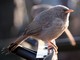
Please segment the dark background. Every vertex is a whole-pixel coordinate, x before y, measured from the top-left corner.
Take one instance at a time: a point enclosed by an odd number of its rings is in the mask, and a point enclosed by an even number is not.
[[[47,4],[56,5],[61,4],[69,7],[70,8],[74,9],[75,11],[75,12],[71,14],[70,19],[70,24],[69,28],[71,32],[73,35],[74,36],[78,36],[79,38],[80,34],[80,19],[79,21],[80,17],[80,1],[78,0],[25,0],[21,1],[23,0],[18,0],[19,1],[25,2],[25,6],[24,9],[24,10],[28,11],[27,12],[25,15],[23,11],[23,16],[26,16],[24,17],[23,17],[21,21],[23,21],[21,25],[19,26],[18,27],[14,21],[15,20],[18,20],[16,19],[15,19],[14,12],[17,7],[15,6],[17,6],[15,2],[13,2],[17,0],[14,0],[0,0],[0,60],[25,60],[21,58],[20,57],[13,54],[5,55],[1,54],[1,49],[4,47],[8,46],[8,45],[12,40],[13,42],[13,39],[17,37],[19,35],[20,35],[25,28],[27,24],[29,24],[32,20],[32,18],[30,14],[30,11],[33,5],[40,4]],[[78,50],[74,51],[67,51],[67,52],[65,51],[59,52],[59,60],[80,60],[80,56],[79,58],[80,54],[80,51]],[[64,38],[67,36],[64,34],[59,38]],[[20,6],[24,6],[24,5],[20,5]],[[17,16],[17,18],[21,18],[19,17]],[[19,32],[20,34],[18,34]]]

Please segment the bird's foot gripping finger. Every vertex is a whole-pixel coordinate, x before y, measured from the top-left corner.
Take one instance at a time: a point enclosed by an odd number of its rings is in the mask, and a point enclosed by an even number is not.
[[[58,48],[55,44],[50,41],[48,43],[48,48],[49,50],[54,48],[55,53],[58,54]]]

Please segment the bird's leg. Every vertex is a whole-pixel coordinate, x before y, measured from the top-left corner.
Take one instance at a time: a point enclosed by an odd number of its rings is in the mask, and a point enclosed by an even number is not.
[[[57,45],[53,42],[52,41],[48,41],[48,48],[49,50],[53,48],[54,48],[55,53],[57,54],[58,53],[58,49]]]

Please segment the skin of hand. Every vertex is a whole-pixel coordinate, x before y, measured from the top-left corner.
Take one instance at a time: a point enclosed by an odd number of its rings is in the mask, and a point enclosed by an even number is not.
[[[53,7],[54,6],[46,4],[43,4],[39,5],[34,5],[31,10],[31,14],[34,19],[36,15],[37,17],[37,13],[38,14],[45,10],[49,9]],[[74,45],[75,47],[76,43],[75,40],[72,34],[71,33],[68,28],[63,32],[65,32],[69,39],[73,47]],[[67,13],[67,12],[66,11],[66,13]]]
[[[75,40],[68,28],[65,30],[65,32],[67,35],[72,45],[73,46],[77,45],[76,44]]]
[[[27,26],[25,31],[23,35],[16,39],[16,41],[9,46],[9,50],[12,51],[23,41],[30,36],[31,36],[44,41],[45,42],[46,42],[50,41],[54,39],[54,40],[58,38],[65,30],[66,29],[68,28],[69,22],[69,16],[72,11],[73,13],[73,11],[65,6],[61,5],[57,5],[53,7],[44,11],[37,15],[31,23]],[[53,44],[54,49],[57,51],[57,49],[55,45]]]

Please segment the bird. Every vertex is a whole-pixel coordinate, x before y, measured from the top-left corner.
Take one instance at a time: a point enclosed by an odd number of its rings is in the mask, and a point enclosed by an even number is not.
[[[68,7],[61,5],[57,5],[49,9],[43,11],[34,18],[32,22],[28,25],[27,26],[25,30],[21,36],[17,38],[14,42],[10,44],[8,48],[9,48],[10,51],[13,51],[21,42],[25,40],[29,37],[31,36],[37,39],[43,40],[43,41],[48,43],[49,41],[53,47],[56,53],[57,51],[57,46],[55,44],[51,43],[51,40],[55,40],[61,35],[62,35],[63,32],[68,28],[69,24],[69,17],[71,12],[73,12],[73,10],[68,8]]]
[[[38,5],[34,5],[31,10],[31,15],[34,19],[35,17],[36,16],[43,11],[49,9],[53,7],[52,5],[46,4],[40,4]],[[64,31],[69,39],[70,42],[72,46],[76,46],[76,43],[74,38],[69,29],[68,28]]]

